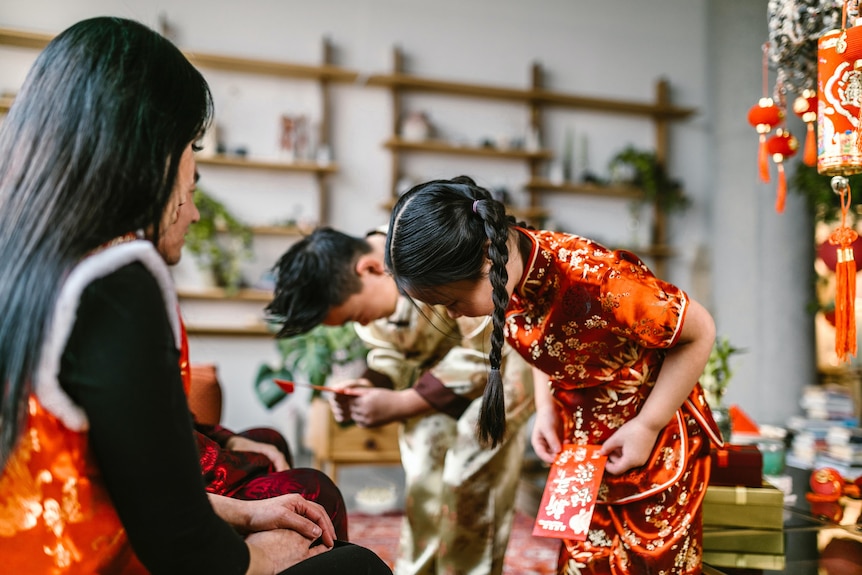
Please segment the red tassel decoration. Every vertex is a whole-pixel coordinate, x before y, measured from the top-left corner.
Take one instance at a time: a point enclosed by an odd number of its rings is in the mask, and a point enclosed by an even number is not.
[[[775,134],[767,140],[766,145],[768,153],[772,155],[773,160],[777,166],[779,181],[778,181],[776,202],[775,206],[776,212],[780,213],[784,210],[787,192],[787,187],[786,176],[783,161],[787,158],[793,156],[798,148],[798,140],[786,129],[777,129]]]
[[[795,99],[793,106],[793,110],[807,126],[807,130],[802,161],[809,166],[815,166],[817,162],[817,150],[816,137],[814,125],[817,120],[817,110],[818,100],[816,91],[805,88],[800,96]]]
[[[752,124],[759,135],[759,148],[758,161],[760,180],[767,184],[770,180],[768,161],[769,154],[766,135],[771,131],[773,127],[781,123],[784,116],[783,111],[777,106],[771,98],[761,98],[758,103],[749,110],[748,118],[749,123]]]
[[[804,145],[803,162],[807,165],[811,167],[815,166],[817,162],[817,158],[816,135],[813,123],[808,123],[805,143]]]
[[[776,126],[780,124],[784,117],[784,112],[781,107],[775,105],[774,101],[768,97],[768,50],[769,42],[762,45],[763,87],[763,96],[759,99],[758,103],[750,108],[748,112],[748,121],[755,129],[759,135],[758,164],[760,180],[766,184],[770,181],[766,135]]]
[[[855,356],[857,352],[855,315],[856,281],[856,273],[857,269],[852,244],[858,237],[858,233],[847,225],[847,216],[851,202],[851,192],[848,180],[842,176],[834,176],[831,181],[832,189],[840,196],[842,213],[841,224],[829,237],[829,243],[837,247],[835,313],[836,335],[836,353],[839,361],[845,362],[849,360],[849,355]]]
[[[777,165],[779,179],[778,184],[775,208],[777,213],[783,213],[784,210],[787,192],[787,187],[785,171],[783,164],[783,162],[779,162]]]

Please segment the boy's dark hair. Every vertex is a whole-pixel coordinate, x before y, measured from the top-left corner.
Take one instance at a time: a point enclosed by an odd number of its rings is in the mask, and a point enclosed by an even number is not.
[[[359,257],[371,251],[371,247],[365,239],[351,236],[328,227],[320,227],[291,246],[279,259],[273,268],[275,279],[274,299],[265,308],[266,320],[281,325],[276,337],[289,337],[308,332],[322,322],[333,307],[343,304],[350,296],[359,292],[362,286],[359,278],[355,272],[355,264]]]

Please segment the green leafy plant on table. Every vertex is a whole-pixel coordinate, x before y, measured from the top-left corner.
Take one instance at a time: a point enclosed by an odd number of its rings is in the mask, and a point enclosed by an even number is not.
[[[731,368],[730,358],[737,353],[744,353],[745,350],[732,345],[727,337],[717,337],[714,344],[700,379],[700,383],[704,390],[708,402],[714,410],[722,406],[723,397],[734,372]]]
[[[200,214],[200,220],[190,226],[186,238],[186,247],[192,255],[201,269],[211,271],[217,285],[225,288],[228,294],[235,293],[242,285],[241,263],[251,259],[253,238],[251,228],[238,220],[227,208],[224,204],[205,192],[201,188],[197,188],[194,193],[195,204]]]
[[[268,408],[272,408],[285,398],[287,394],[273,382],[274,378],[292,381],[303,381],[316,385],[324,385],[336,366],[347,365],[359,360],[364,360],[368,350],[356,333],[351,323],[340,326],[318,326],[304,334],[288,338],[277,339],[276,344],[280,354],[279,365],[262,364],[259,369],[254,384],[256,396]],[[314,391],[312,398],[320,392]]]
[[[746,351],[732,345],[727,337],[717,337],[701,376],[700,381],[714,418],[724,440],[729,442],[732,432],[732,424],[729,410],[723,403],[723,398],[733,374],[730,364],[730,359],[733,355]]]

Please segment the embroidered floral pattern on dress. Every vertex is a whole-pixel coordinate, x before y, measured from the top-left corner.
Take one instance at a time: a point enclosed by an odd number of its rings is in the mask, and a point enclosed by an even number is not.
[[[515,350],[551,377],[551,388],[563,426],[562,443],[600,444],[640,411],[655,383],[667,349],[675,344],[689,303],[685,292],[654,277],[642,261],[628,252],[608,250],[582,237],[553,232],[520,230],[535,242],[522,279],[509,300],[505,336]],[[618,476],[605,475],[596,498],[607,505],[597,505],[586,542],[565,541],[558,570],[560,574],[609,573],[611,562],[616,573],[695,573],[700,555],[700,526],[691,522],[699,511],[707,470],[704,461],[710,442],[690,411],[681,409],[656,440],[656,447],[645,465]],[[697,407],[700,388],[696,385],[692,405]]]

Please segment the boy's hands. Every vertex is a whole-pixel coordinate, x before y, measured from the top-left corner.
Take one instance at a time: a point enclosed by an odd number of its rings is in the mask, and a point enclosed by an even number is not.
[[[357,397],[339,394],[335,393],[327,394],[331,410],[336,421],[342,423],[354,421],[352,410],[353,401]],[[364,388],[373,388],[372,384],[368,379],[360,378],[340,381],[330,384],[331,388],[339,390],[348,388],[357,390],[357,395]]]
[[[342,382],[332,387],[339,388],[350,387],[355,394],[350,396],[334,394],[329,399],[335,420],[339,422],[352,421],[361,427],[378,427],[395,421],[399,421],[425,413],[433,409],[414,389],[407,389],[398,391],[382,388],[373,387],[367,379],[359,379]]]

